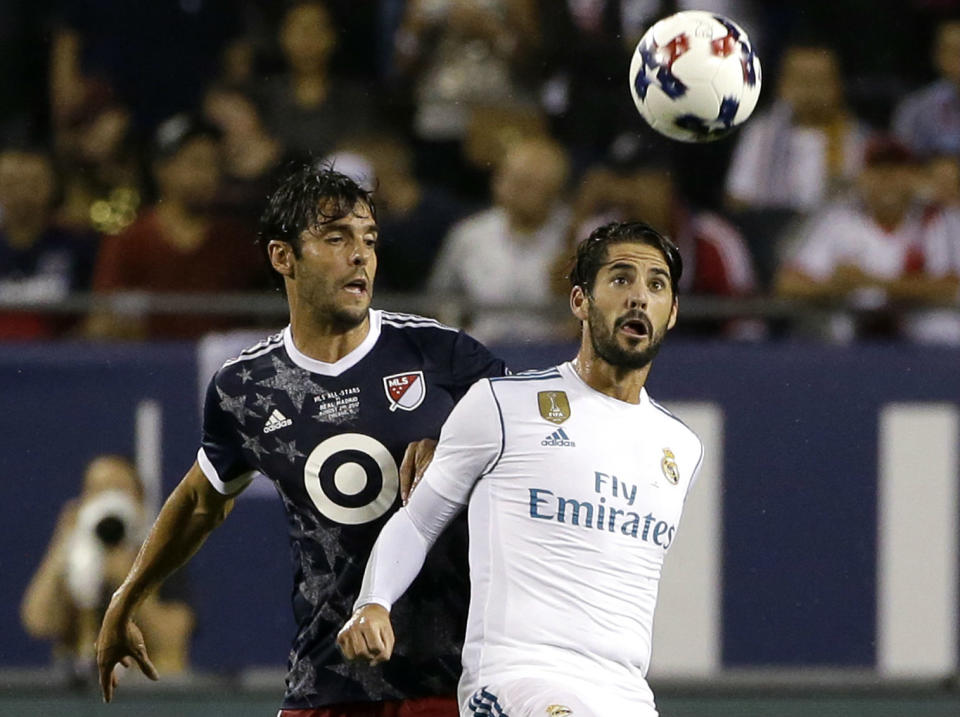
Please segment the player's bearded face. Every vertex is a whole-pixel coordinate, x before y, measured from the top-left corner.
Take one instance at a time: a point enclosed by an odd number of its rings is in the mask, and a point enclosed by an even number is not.
[[[592,301],[588,308],[590,337],[594,353],[610,365],[628,369],[637,369],[642,368],[652,362],[659,350],[667,331],[666,324],[655,328],[648,317],[637,311],[629,311],[611,320]],[[641,323],[646,327],[647,337],[646,341],[631,344],[618,337],[619,332],[629,322],[635,325]]]
[[[643,368],[653,361],[659,350],[667,331],[674,324],[676,307],[669,281],[669,272],[658,250],[643,245],[623,244],[610,247],[607,264],[600,270],[587,304],[587,326],[592,347],[596,356],[613,366],[628,369]]]
[[[365,320],[371,302],[377,263],[376,252],[377,226],[367,206],[358,204],[352,213],[338,219],[324,223],[303,235],[300,258],[297,263],[297,281],[301,298],[318,316],[348,328],[358,325]]]

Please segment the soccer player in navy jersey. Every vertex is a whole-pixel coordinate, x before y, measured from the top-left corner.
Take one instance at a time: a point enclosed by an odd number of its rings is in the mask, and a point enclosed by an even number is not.
[[[345,661],[336,646],[337,630],[350,615],[360,587],[364,563],[382,526],[401,504],[401,473],[407,479],[431,454],[432,442],[455,403],[478,378],[505,374],[504,364],[468,335],[426,318],[370,309],[376,267],[377,224],[373,197],[351,179],[328,168],[306,165],[288,176],[274,193],[261,221],[261,238],[273,268],[282,279],[289,305],[290,323],[284,330],[227,361],[210,382],[206,395],[202,442],[197,459],[166,502],[128,577],[111,599],[96,645],[102,695],[109,702],[117,685],[116,664],[137,665],[150,679],[158,678],[132,614],[166,577],[186,561],[230,512],[236,496],[259,472],[272,480],[287,510],[295,569],[293,607],[298,628],[291,650],[281,717],[391,717],[413,713],[427,717],[451,717],[457,714],[455,695],[468,598],[465,524],[453,526],[409,595],[394,608],[393,620],[408,625],[390,663],[371,667]]]

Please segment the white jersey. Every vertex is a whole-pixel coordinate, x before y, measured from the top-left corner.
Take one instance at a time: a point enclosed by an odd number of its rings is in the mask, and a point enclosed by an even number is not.
[[[685,499],[702,459],[702,446],[695,433],[642,392],[639,404],[626,403],[596,391],[583,382],[570,363],[545,371],[479,381],[460,402],[443,428],[437,454],[422,480],[442,497],[469,506],[471,597],[460,687],[461,706],[480,688],[520,679],[541,679],[567,686],[599,715],[655,715],[653,696],[645,680],[651,652],[654,611],[664,556],[675,537]]]

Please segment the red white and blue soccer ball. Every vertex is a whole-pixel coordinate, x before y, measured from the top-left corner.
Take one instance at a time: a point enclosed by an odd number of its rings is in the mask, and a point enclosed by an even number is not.
[[[722,138],[748,118],[757,104],[761,85],[760,62],[747,35],[739,25],[724,16],[704,11],[683,11],[662,19],[649,28],[639,41],[630,66],[630,88],[637,109],[651,127],[671,139],[689,142],[704,142]]]

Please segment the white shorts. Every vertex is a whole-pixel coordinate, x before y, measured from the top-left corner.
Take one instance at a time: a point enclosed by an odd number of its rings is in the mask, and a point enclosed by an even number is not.
[[[562,684],[541,679],[521,679],[485,686],[475,691],[461,707],[461,717],[657,717],[657,712],[646,705],[616,709],[615,715],[608,712],[611,708],[604,697],[599,695],[587,695],[579,696]]]

